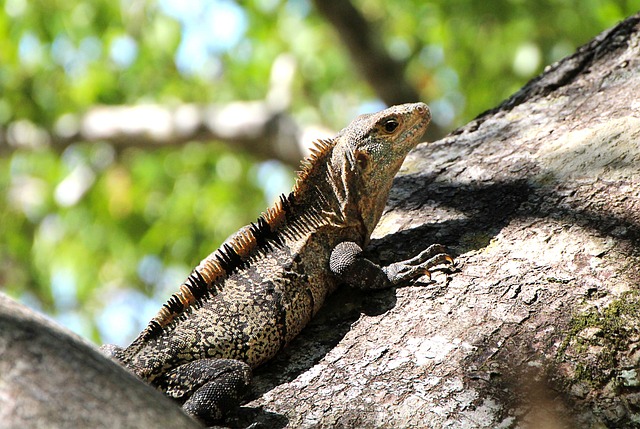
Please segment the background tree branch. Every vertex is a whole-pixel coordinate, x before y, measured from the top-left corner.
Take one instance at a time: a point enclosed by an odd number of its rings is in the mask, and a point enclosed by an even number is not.
[[[51,146],[59,150],[78,142],[107,142],[119,150],[128,147],[158,147],[182,145],[191,141],[221,141],[233,149],[251,153],[262,159],[276,159],[297,168],[314,136],[327,137],[318,133],[319,126],[303,127],[288,114],[292,98],[292,86],[296,70],[295,60],[289,55],[281,55],[274,63],[271,74],[269,90],[264,100],[231,102],[227,104],[179,104],[174,106],[153,104],[129,105],[105,105],[93,107],[84,113],[66,114],[58,119],[53,129],[45,129],[25,119],[14,121],[6,129],[0,128],[0,152],[5,154],[14,150]],[[388,105],[419,101],[421,98],[416,88],[405,76],[406,62],[393,59],[383,44],[381,35],[349,1],[317,1],[314,6],[334,28],[347,49],[353,63],[379,98]],[[441,137],[445,132],[434,123],[424,137],[430,140]]]
[[[109,142],[117,151],[129,147],[140,147],[149,148],[182,145],[190,141],[222,141],[232,149],[251,153],[261,159],[276,159],[290,165],[297,165],[305,149],[301,140],[302,132],[293,119],[284,112],[273,111],[266,101],[228,103],[224,105],[206,105],[184,104],[173,107],[154,104],[131,106],[101,106],[92,108],[82,115],[67,115],[61,118],[53,131],[47,131],[26,120],[14,122],[7,130],[0,130],[0,151],[5,153],[18,148],[25,149],[51,146],[60,151],[72,144],[80,142]]]
[[[250,101],[240,101],[224,104],[211,104],[207,105],[189,104],[170,105],[148,104],[125,106],[96,106],[81,114],[66,114],[58,119],[52,130],[46,130],[27,120],[14,121],[7,129],[0,128],[0,153],[6,153],[16,149],[25,149],[51,146],[59,150],[79,142],[107,142],[119,150],[129,147],[157,147],[181,145],[193,141],[221,141],[234,149],[251,153],[262,159],[276,159],[292,166],[297,166],[311,141],[305,131],[285,112],[290,108],[292,85],[296,68],[295,60],[290,55],[281,55],[274,63],[271,71],[270,88],[264,100]]]

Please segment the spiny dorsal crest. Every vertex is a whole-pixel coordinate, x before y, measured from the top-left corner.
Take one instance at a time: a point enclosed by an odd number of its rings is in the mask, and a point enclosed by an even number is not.
[[[284,237],[294,240],[303,234],[321,226],[324,220],[322,205],[326,203],[325,196],[314,193],[313,197],[317,202],[317,206],[306,207],[302,210],[295,210],[298,196],[309,190],[309,177],[320,164],[328,162],[332,149],[335,145],[335,140],[318,140],[307,158],[302,161],[300,170],[292,192],[286,198],[283,194],[277,203],[265,212],[253,223],[242,229],[198,265],[164,305],[131,347],[157,335],[186,316],[188,310],[199,306],[205,296],[214,297],[224,285],[224,281],[234,272],[247,266],[256,258],[271,251],[273,247],[282,245]]]

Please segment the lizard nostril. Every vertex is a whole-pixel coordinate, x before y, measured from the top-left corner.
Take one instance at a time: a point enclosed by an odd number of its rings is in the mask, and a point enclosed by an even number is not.
[[[426,107],[423,105],[419,105],[416,107],[416,111],[421,115],[427,114],[426,113]]]

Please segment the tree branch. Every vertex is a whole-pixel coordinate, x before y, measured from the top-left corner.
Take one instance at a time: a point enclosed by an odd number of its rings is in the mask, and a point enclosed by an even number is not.
[[[274,62],[271,72],[270,87],[265,100],[204,105],[188,104],[169,106],[152,104],[132,106],[100,106],[92,108],[82,114],[70,114],[60,117],[52,130],[45,130],[26,120],[18,120],[5,129],[0,128],[0,153],[6,153],[19,148],[33,148],[51,146],[59,150],[78,142],[108,142],[118,149],[129,147],[157,147],[182,144],[192,141],[223,141],[233,148],[251,153],[259,158],[276,159],[293,166],[297,166],[311,142],[306,134],[315,134],[301,128],[286,112],[292,99],[291,86],[295,73],[295,61],[288,55],[281,55]]]
[[[193,428],[201,427],[181,411],[177,405],[156,390],[141,382],[116,363],[108,360],[92,345],[52,322],[0,293],[0,426],[7,428],[162,428],[170,427]]]

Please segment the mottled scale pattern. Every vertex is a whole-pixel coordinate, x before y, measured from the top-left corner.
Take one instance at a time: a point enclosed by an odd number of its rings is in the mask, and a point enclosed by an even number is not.
[[[162,330],[145,340],[144,348],[138,351],[127,364],[139,370],[137,374],[150,381],[168,370],[186,362],[204,358],[218,358],[237,359],[256,367],[272,357],[300,332],[320,307],[331,288],[326,286],[335,282],[322,267],[329,258],[335,239],[353,239],[354,232],[345,227],[343,234],[330,239],[321,227],[294,239],[286,239],[241,270],[236,271],[225,280],[223,288],[187,309],[180,316],[182,320],[170,329]],[[309,254],[313,254],[313,259],[319,263],[305,265],[302,261],[309,260]],[[145,353],[147,349],[154,353]]]

